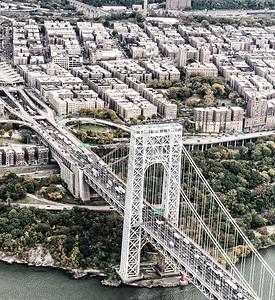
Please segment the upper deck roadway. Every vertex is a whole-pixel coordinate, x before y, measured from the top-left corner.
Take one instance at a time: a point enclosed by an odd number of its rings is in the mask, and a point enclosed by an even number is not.
[[[252,140],[261,137],[268,136],[274,134],[275,134],[275,130],[268,130],[270,131],[255,132],[251,133],[235,134],[224,134],[226,135],[218,134],[214,134],[203,136],[184,136],[183,139],[183,145],[187,147],[188,146],[192,145],[193,146],[212,145],[229,143],[242,141],[247,140]]]
[[[241,283],[235,279],[232,275],[203,250],[168,221],[153,213],[153,209],[148,202],[144,201],[142,223],[139,225],[142,227],[143,235],[151,244],[181,271],[185,273],[190,281],[206,295],[209,299],[234,300],[240,299],[245,300],[259,299],[256,295]],[[63,161],[67,161],[68,165],[76,167],[84,171],[84,180],[100,195],[123,216],[125,203],[125,194],[117,191],[116,187],[120,186],[126,189],[125,183],[118,178],[95,154],[86,148],[79,148],[75,146],[79,143],[71,133],[62,131],[59,126],[51,120],[37,121],[20,107],[20,112],[14,109],[8,104],[6,107],[19,116],[53,149],[59,153]],[[17,106],[15,99],[11,98]]]
[[[148,202],[144,201],[142,226],[143,234],[149,242],[159,250],[166,258],[173,262],[178,269],[188,274],[188,278],[211,299],[257,299],[257,297],[252,295],[238,282],[233,278],[231,274],[224,269],[197,245],[193,242],[173,225],[159,215],[155,215],[152,208]],[[86,181],[123,216],[124,211],[125,195],[118,193],[115,188],[119,185],[126,188],[125,184],[120,182],[114,174],[95,160],[85,169]]]

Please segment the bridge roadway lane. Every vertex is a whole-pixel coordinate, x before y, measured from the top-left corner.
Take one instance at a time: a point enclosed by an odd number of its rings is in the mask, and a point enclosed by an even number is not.
[[[229,272],[216,263],[209,255],[174,226],[159,215],[155,215],[151,206],[144,200],[143,209],[143,219],[141,225],[148,239],[159,251],[168,255],[178,268],[188,274],[190,279],[195,278],[217,299],[237,300],[253,300],[257,298],[249,293],[242,284],[236,281]],[[118,181],[116,176],[104,167],[102,167],[97,161],[85,169],[85,175],[95,182],[99,189],[104,190],[102,198],[107,191],[110,196],[115,202],[111,203],[110,198],[106,200],[115,208],[119,202],[121,207],[124,208],[125,199],[125,195],[119,192],[114,188],[121,184],[125,190],[126,188],[125,184]],[[198,284],[195,279],[192,282],[199,288]]]
[[[233,300],[238,299],[236,295],[239,291],[245,296],[247,293],[240,283],[236,283],[234,279],[223,269],[213,261],[211,257],[204,253],[202,249],[190,241],[190,246],[197,250],[188,252],[188,257],[184,258],[183,255],[185,256],[183,244],[178,241],[172,241],[173,244],[170,243],[174,233],[178,233],[182,240],[186,237],[178,230],[174,226],[163,220],[164,224],[157,224],[156,220],[150,224],[146,220],[146,225],[142,225],[147,233],[148,238],[156,237],[150,242],[160,249],[166,249],[168,254],[175,259],[178,265],[180,270],[186,270],[200,281],[206,287],[208,291],[218,299],[228,299]],[[66,158],[69,159],[80,168],[84,170],[85,179],[103,198],[123,215],[125,199],[125,195],[115,189],[120,186],[125,189],[125,184],[114,174],[109,169],[103,162],[97,160],[96,156],[84,154],[83,150],[67,144],[62,139],[58,138],[60,131],[56,131],[50,134],[44,130],[57,130],[49,123],[45,124],[33,125],[42,134],[47,138],[48,142],[55,144],[55,147],[62,151]],[[226,280],[237,286],[235,290],[231,289],[227,283],[226,285]],[[251,300],[256,298],[248,294],[245,298],[238,298],[243,299]],[[163,231],[165,229],[172,234],[166,236]],[[194,259],[196,254],[201,257],[197,260]],[[210,263],[209,268],[205,268],[206,263]],[[150,210],[152,220],[153,209]],[[218,285],[216,280],[221,281]],[[199,267],[200,263],[203,267]]]
[[[264,131],[251,133],[247,133],[235,135],[234,134],[228,135],[221,135],[223,136],[216,134],[215,136],[214,134],[206,136],[183,136],[183,144],[184,146],[193,145],[205,145],[231,142],[252,139],[266,136],[273,135],[275,134],[275,130],[272,130],[268,131]]]
[[[144,201],[144,213],[143,220],[144,224],[140,224],[149,241],[161,251],[165,252],[181,270],[186,270],[196,278],[205,288],[203,288],[193,280],[193,283],[205,294],[205,289],[214,297],[211,299],[232,300],[247,300],[258,299],[257,296],[252,295],[248,288],[247,290],[238,282],[224,269],[199,247],[189,240],[189,244],[184,245],[184,241],[189,239],[175,227],[165,220],[156,220],[161,216],[155,216],[151,207]],[[24,112],[24,119],[30,121],[32,128],[38,132],[53,147],[58,150],[66,160],[68,160],[84,171],[86,181],[109,203],[123,215],[124,211],[125,196],[125,192],[118,192],[117,187],[122,187],[126,191],[126,186],[108,167],[104,162],[100,161],[96,155],[87,149],[77,148],[68,140],[69,136],[60,137],[61,131],[53,124],[50,121],[38,124],[33,118]],[[175,233],[180,237],[176,242]],[[218,279],[221,284],[216,284]]]
[[[218,265],[215,260],[211,257],[188,238],[185,235],[159,215],[155,215],[152,208],[148,205],[143,206],[143,222],[141,226],[147,234],[148,240],[168,258],[170,255],[170,261],[172,261],[179,270],[188,275],[189,280],[196,286],[198,281],[214,295],[218,299],[256,299],[246,292],[245,288],[234,280],[229,272]],[[227,283],[230,282],[234,288],[233,288]]]

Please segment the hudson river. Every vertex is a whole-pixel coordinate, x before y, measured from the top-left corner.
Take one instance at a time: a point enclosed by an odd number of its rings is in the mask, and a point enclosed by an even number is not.
[[[155,288],[151,289],[143,288],[124,287],[116,288],[101,286],[100,279],[96,278],[75,280],[72,279],[61,271],[47,268],[27,267],[23,265],[7,265],[0,262],[0,300],[13,300],[17,299],[24,300],[76,300],[80,299],[91,300],[177,300],[205,300],[206,298],[194,287],[190,285],[186,287],[168,288]],[[261,254],[275,271],[275,247],[261,251]]]

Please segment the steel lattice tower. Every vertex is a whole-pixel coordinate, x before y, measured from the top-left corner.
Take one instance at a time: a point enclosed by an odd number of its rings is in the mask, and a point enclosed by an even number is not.
[[[130,144],[125,209],[122,244],[122,250],[119,274],[124,282],[136,279],[140,276],[140,257],[142,233],[141,229],[142,219],[142,207],[144,187],[144,175],[147,168],[154,164],[161,163],[164,167],[164,173],[162,197],[162,202],[163,216],[175,225],[178,224],[180,189],[180,175],[182,139],[182,126],[178,124],[157,124],[159,125],[136,126],[132,128]]]

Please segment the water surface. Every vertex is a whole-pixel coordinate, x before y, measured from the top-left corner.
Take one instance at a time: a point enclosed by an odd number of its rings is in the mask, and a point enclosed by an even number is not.
[[[95,300],[148,300],[206,300],[206,297],[201,294],[194,286],[190,285],[186,287],[166,288],[153,288],[153,289],[129,287],[125,286],[117,288],[107,287],[100,284],[100,278],[86,278],[78,280],[72,279],[62,271],[48,268],[44,268],[28,267],[24,265],[19,265],[15,264],[11,265],[0,263],[0,299],[3,300],[64,300],[88,300],[86,299]],[[261,254],[271,267],[275,271],[275,247],[261,251]],[[248,258],[247,264],[250,263]]]

